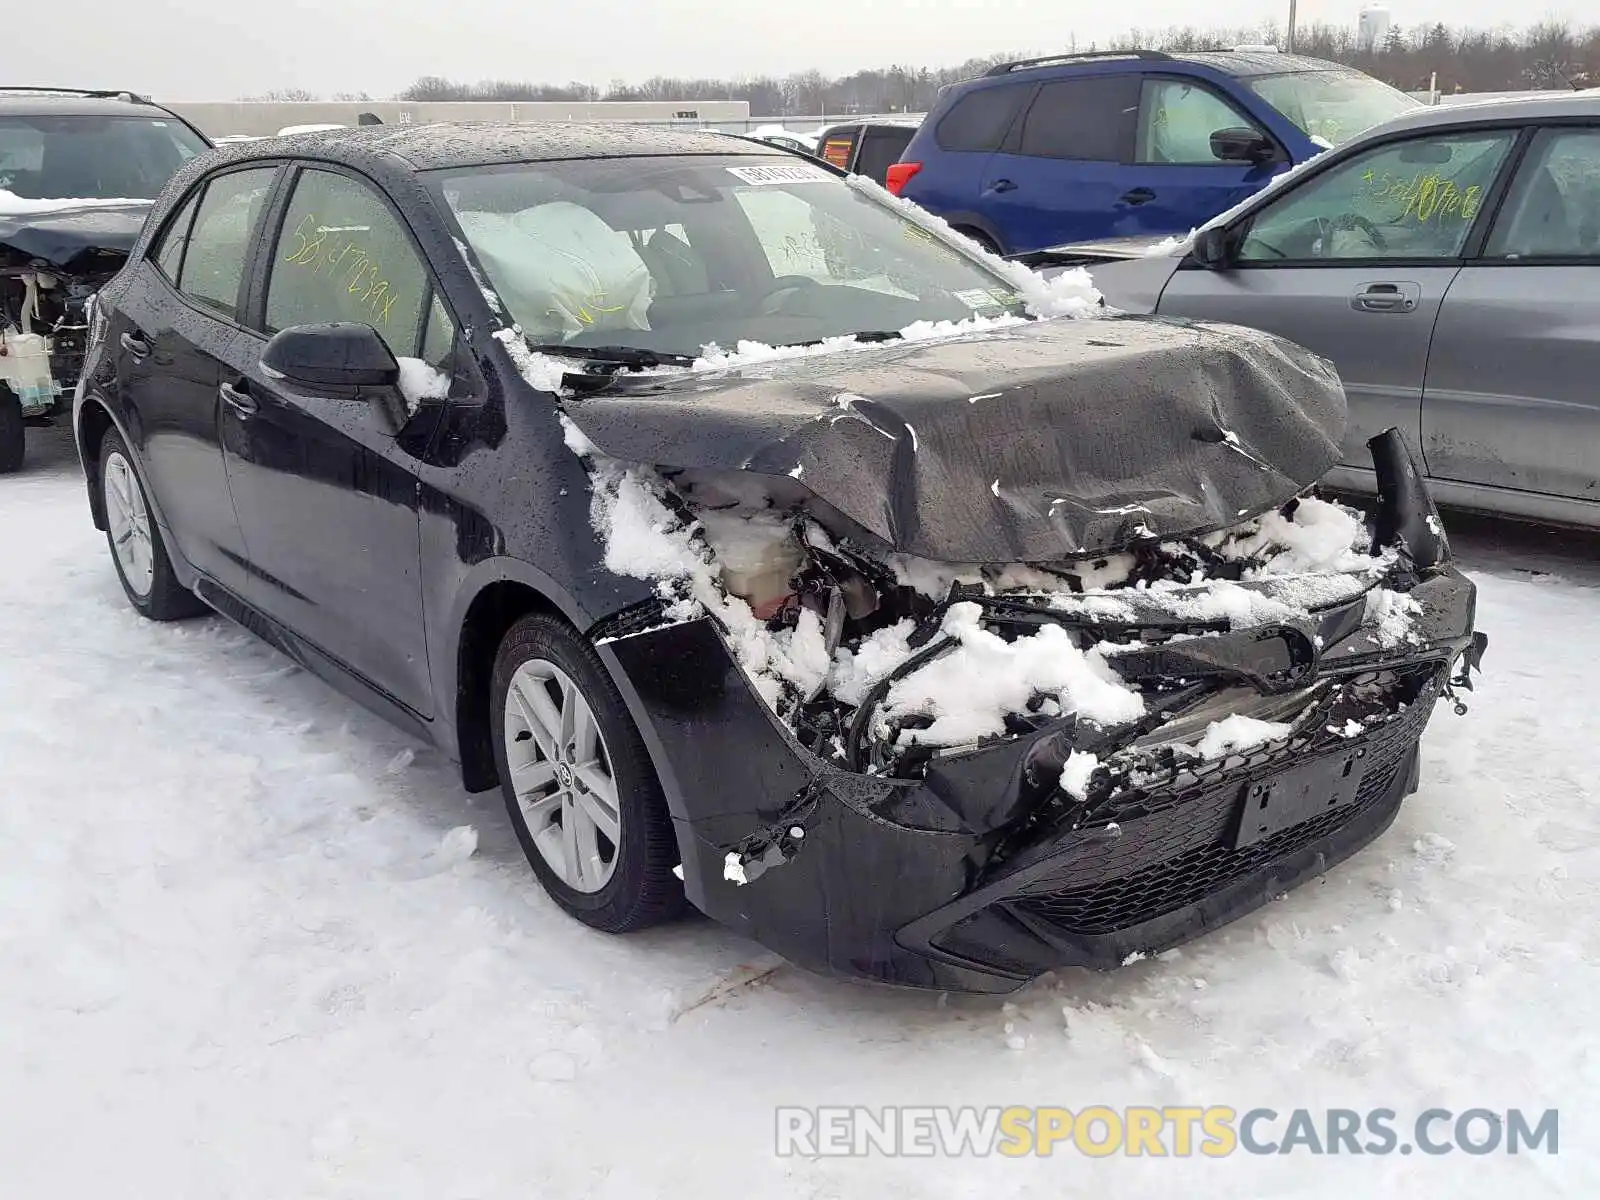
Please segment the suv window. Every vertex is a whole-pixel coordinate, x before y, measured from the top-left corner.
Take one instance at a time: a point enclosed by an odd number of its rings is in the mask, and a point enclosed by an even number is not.
[[[874,128],[866,130],[862,147],[857,159],[856,171],[882,185],[886,180],[888,167],[898,161],[915,132],[911,127],[899,128]]]
[[[1474,220],[1516,136],[1515,130],[1438,135],[1378,146],[1325,171],[1256,214],[1239,250],[1240,262],[1266,262],[1402,258],[1458,258]]]
[[[279,236],[268,281],[266,323],[269,333],[294,325],[331,322],[358,322],[376,328],[396,356],[417,356],[422,314],[431,287],[427,272],[407,230],[372,187],[347,175],[309,168],[299,177]]]
[[[1242,113],[1231,103],[1196,81],[1170,78],[1148,78],[1143,84],[1135,151],[1135,162],[1156,164],[1217,165],[1225,162],[1213,153],[1210,141],[1212,133],[1228,128],[1250,128],[1262,133],[1257,123]]]
[[[981,152],[998,150],[1029,90],[1026,86],[1014,85],[994,86],[974,90],[959,98],[939,121],[935,131],[935,140],[942,150],[960,152]]]
[[[233,320],[237,315],[239,294],[260,211],[277,172],[276,166],[231,172],[211,179],[200,202],[181,265],[178,287],[182,293]]]
[[[186,162],[208,148],[189,127],[174,117],[152,117],[36,114],[0,116],[0,187],[21,197],[35,199],[154,199],[173,174]]]
[[[1132,116],[1138,107],[1139,78],[1131,74],[1060,80],[1042,85],[1023,122],[1020,151],[1023,156],[1117,162],[1125,161],[1131,151]]]
[[[1594,257],[1600,254],[1600,129],[1547,130],[1541,133],[1523,164],[1484,253],[1489,257],[1511,259],[1535,257]]]

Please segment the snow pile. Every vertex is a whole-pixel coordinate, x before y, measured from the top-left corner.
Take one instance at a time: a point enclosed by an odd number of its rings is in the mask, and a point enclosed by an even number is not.
[[[431,399],[445,399],[448,395],[452,380],[448,373],[436,369],[421,359],[409,357],[398,357],[396,361],[399,367],[398,387],[407,404],[409,412],[415,413],[423,401]]]
[[[123,207],[133,205],[150,206],[152,202],[149,198],[28,198],[19,196],[4,188],[0,188],[0,215],[26,215],[42,213],[52,213],[69,210],[105,207]]]
[[[520,374],[531,386],[540,391],[561,394],[569,364],[554,356],[537,352],[530,349],[519,326],[514,326],[496,331],[493,336],[504,344]]]
[[[1195,235],[1196,230],[1192,229],[1182,237],[1174,236],[1166,238],[1149,246],[1142,252],[1144,257],[1161,257],[1174,255],[1180,251],[1186,251]]]
[[[1250,527],[1231,537],[1219,548],[1224,557],[1235,559],[1259,559],[1263,561],[1250,577],[1356,571],[1376,565],[1369,549],[1371,537],[1361,513],[1341,504],[1312,497],[1300,498],[1289,517],[1277,510],[1261,515]]]
[[[1082,802],[1087,799],[1089,787],[1093,776],[1100,764],[1099,758],[1093,754],[1080,751],[1073,751],[1064,767],[1060,777],[1060,789],[1069,796]]]
[[[1387,588],[1375,588],[1367,594],[1365,620],[1376,625],[1374,635],[1379,645],[1385,649],[1393,649],[1415,639],[1414,620],[1421,612],[1421,607],[1415,599]]]
[[[880,348],[882,341],[863,341],[852,335],[840,335],[805,344],[775,345],[748,340],[740,340],[732,351],[725,350],[715,343],[708,343],[688,369],[701,372],[717,371],[760,363]],[[897,331],[898,341],[890,343],[927,341],[989,333],[1028,324],[1027,318],[1015,316],[982,317],[974,316],[960,321],[917,321]],[[682,368],[649,368],[645,373],[673,373]]]
[[[958,642],[956,648],[892,684],[881,712],[888,719],[919,715],[933,718],[931,726],[901,731],[901,743],[960,747],[1005,732],[1005,716],[1026,711],[1036,695],[1058,696],[1062,709],[1106,727],[1137,720],[1145,712],[1144,700],[1114,673],[1099,650],[1079,651],[1064,628],[1050,624],[1035,634],[1009,642],[982,627],[982,609],[974,603],[957,603],[947,611],[941,631]]]
[[[1194,749],[1204,760],[1213,761],[1287,737],[1293,730],[1292,724],[1265,721],[1238,714],[1234,714],[1222,720],[1211,723]]]

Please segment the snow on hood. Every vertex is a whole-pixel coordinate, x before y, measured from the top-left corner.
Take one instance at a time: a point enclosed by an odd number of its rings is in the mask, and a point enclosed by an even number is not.
[[[722,370],[637,376],[564,406],[570,419],[607,458],[661,468],[744,472],[794,481],[884,550],[947,563],[1053,563],[1120,549],[1140,538],[1181,536],[1222,528],[1285,503],[1337,463],[1347,415],[1341,387],[1331,365],[1271,334],[1147,317],[1094,321],[1034,321],[955,338],[899,342],[799,362],[787,354]]]

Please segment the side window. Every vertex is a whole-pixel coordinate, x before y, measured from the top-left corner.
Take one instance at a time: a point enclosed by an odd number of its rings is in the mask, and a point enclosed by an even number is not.
[[[298,178],[275,249],[268,282],[265,322],[270,333],[294,325],[334,322],[360,322],[376,328],[396,356],[417,357],[420,342],[423,309],[430,287],[427,273],[408,232],[370,185],[345,175],[308,168]]]
[[[1132,75],[1115,75],[1056,81],[1042,85],[1024,120],[1019,153],[1032,157],[1117,162],[1125,161],[1131,154],[1133,120],[1138,108],[1139,78]]]
[[[438,370],[447,370],[456,335],[456,327],[438,294],[434,293],[431,297],[419,357],[430,366]]]
[[[187,200],[177,215],[168,226],[154,257],[157,268],[175,287],[179,278],[182,260],[190,239],[191,228],[199,199],[199,192]]]
[[[1327,169],[1255,215],[1239,249],[1239,262],[1454,258],[1460,255],[1475,218],[1516,137],[1516,130],[1429,136],[1381,146]]]
[[[939,122],[935,131],[935,139],[940,148],[947,151],[987,152],[999,149],[1029,89],[1026,85],[1011,84],[987,87],[970,92],[958,100]]]
[[[1540,134],[1524,161],[1485,248],[1486,258],[1577,257],[1592,258],[1600,255],[1600,128],[1549,129]]]
[[[232,172],[213,178],[201,198],[183,258],[178,285],[181,292],[230,319],[236,318],[240,288],[261,209],[276,174],[276,166]]]
[[[1192,80],[1149,78],[1143,84],[1135,149],[1135,162],[1156,164],[1219,165],[1225,162],[1212,152],[1211,134],[1229,128],[1248,128],[1260,132],[1258,125],[1225,99]]]

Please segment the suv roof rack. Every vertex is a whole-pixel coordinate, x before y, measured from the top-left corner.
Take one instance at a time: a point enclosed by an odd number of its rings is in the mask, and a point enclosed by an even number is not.
[[[996,65],[986,72],[986,77],[1002,76],[1016,71],[1072,62],[1114,59],[1128,59],[1158,61],[1173,61],[1172,56],[1162,51],[1142,50],[1115,50],[1070,53],[1002,63]]]
[[[26,86],[6,85],[0,87],[0,94],[22,94],[69,95],[92,99],[120,99],[130,103],[147,104],[154,103],[149,97],[124,89],[87,89],[46,86]]]

